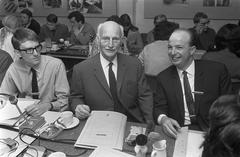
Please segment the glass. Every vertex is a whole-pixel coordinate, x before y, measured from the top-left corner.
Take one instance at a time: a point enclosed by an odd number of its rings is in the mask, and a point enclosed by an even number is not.
[[[37,46],[33,48],[23,49],[19,49],[20,52],[23,52],[27,54],[33,54],[34,52],[35,51],[39,53],[40,53],[40,52],[42,49],[42,45],[41,44],[37,45]]]
[[[52,46],[51,38],[46,38],[45,40],[46,48],[51,48]]]
[[[102,37],[101,40],[104,44],[110,44],[110,42],[112,39],[112,44],[119,44],[120,40],[120,38],[115,37],[111,39],[110,38],[108,37]]]

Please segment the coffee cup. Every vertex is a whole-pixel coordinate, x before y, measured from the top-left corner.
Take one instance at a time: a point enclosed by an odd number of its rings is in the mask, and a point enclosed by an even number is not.
[[[166,154],[166,140],[160,140],[158,141],[157,141],[152,144],[152,148],[153,148],[152,150],[151,157],[164,157],[168,156]]]
[[[60,124],[61,124],[66,128],[70,126],[73,122],[73,113],[70,111],[65,111],[61,113],[60,116],[59,120]]]

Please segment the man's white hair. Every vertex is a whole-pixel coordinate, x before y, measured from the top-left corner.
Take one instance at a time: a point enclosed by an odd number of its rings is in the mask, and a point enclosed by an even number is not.
[[[101,31],[104,26],[108,24],[112,24],[110,23],[115,24],[120,28],[120,33],[121,37],[120,35],[121,38],[125,36],[124,35],[123,27],[119,24],[113,21],[108,21],[101,23],[98,25],[97,32],[97,36],[99,39]]]

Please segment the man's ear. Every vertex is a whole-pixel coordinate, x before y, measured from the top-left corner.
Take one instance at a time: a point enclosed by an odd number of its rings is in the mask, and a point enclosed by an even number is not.
[[[21,58],[22,56],[21,52],[18,50],[14,49],[14,53],[19,57],[17,58]]]
[[[196,46],[191,46],[190,51],[192,56],[196,51]]]

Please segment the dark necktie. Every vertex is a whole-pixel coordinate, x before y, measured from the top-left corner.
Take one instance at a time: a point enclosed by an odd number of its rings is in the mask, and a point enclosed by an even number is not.
[[[35,69],[31,68],[32,76],[32,95],[33,93],[32,98],[37,99],[38,99],[38,94],[35,93],[38,93],[38,85],[36,71]]]
[[[109,64],[109,82],[110,90],[114,103],[114,111],[119,111],[119,104],[120,106],[117,94],[117,85],[115,76],[113,71],[112,68],[113,63],[111,61]]]
[[[185,98],[189,113],[190,119],[192,124],[195,123],[196,123],[196,117],[195,113],[194,102],[190,86],[188,78],[187,73],[186,71],[183,71],[183,81],[185,93]]]

